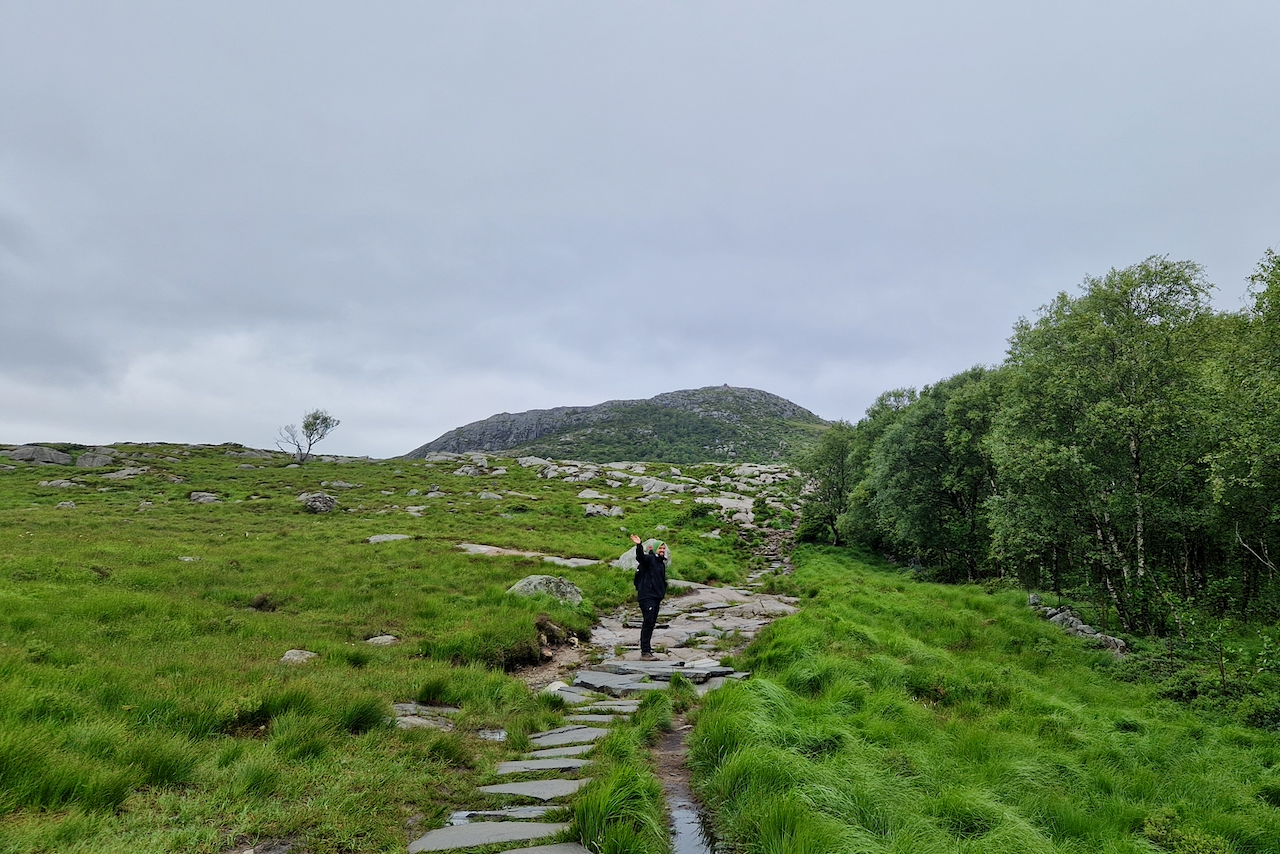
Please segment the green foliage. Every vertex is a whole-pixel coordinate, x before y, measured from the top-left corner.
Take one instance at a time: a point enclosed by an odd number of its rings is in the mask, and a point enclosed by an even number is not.
[[[747,651],[743,666],[753,670],[753,679],[726,686],[704,698],[688,741],[696,790],[711,810],[721,843],[744,852],[799,850],[990,852],[1135,851],[1280,851],[1280,789],[1272,769],[1280,755],[1280,734],[1239,727],[1230,711],[1186,707],[1159,698],[1157,685],[1114,679],[1115,658],[1093,650],[1029,613],[1021,593],[919,583],[859,562],[843,549],[803,547],[794,554],[797,583],[824,589],[799,615],[772,624]],[[1137,669],[1153,669],[1148,658]]]

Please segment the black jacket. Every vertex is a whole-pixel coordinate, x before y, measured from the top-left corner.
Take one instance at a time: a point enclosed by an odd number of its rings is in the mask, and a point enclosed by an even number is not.
[[[642,544],[636,544],[636,554],[638,565],[633,578],[633,582],[639,601],[648,600],[660,600],[665,597],[667,587],[666,576],[666,561],[654,552],[645,552]]]

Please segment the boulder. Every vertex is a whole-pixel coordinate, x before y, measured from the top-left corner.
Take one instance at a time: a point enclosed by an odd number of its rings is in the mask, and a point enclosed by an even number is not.
[[[100,476],[104,479],[113,480],[119,480],[130,479],[149,470],[147,467],[127,467],[114,472],[105,473]]]
[[[633,571],[638,567],[634,546],[621,555],[617,560],[613,561],[610,565],[620,569],[629,570]],[[646,540],[642,544],[646,551],[656,548],[659,543],[665,542],[657,539],[651,538]],[[670,544],[668,544],[668,567],[670,563],[672,557]]]
[[[333,511],[336,506],[336,498],[323,492],[316,493],[303,493],[298,496],[296,501],[303,503],[304,508],[307,512],[319,514]]]
[[[103,454],[92,452],[82,454],[77,458],[75,463],[76,467],[89,468],[98,468],[112,465],[114,461],[113,457]]]
[[[305,663],[313,659],[319,657],[317,653],[301,649],[291,649],[284,654],[280,660],[281,663],[298,664]]]
[[[188,496],[191,502],[204,504],[219,503],[220,501],[219,497],[213,493],[198,491],[194,491]]]
[[[589,504],[584,505],[584,512],[587,517],[620,517],[624,515],[622,508],[617,506],[609,506],[601,504]]]
[[[71,465],[72,457],[68,454],[53,449],[35,445],[24,445],[14,448],[8,454],[11,460],[44,464]]]
[[[1032,593],[1028,595],[1028,605],[1032,607],[1039,606],[1042,604],[1041,598],[1038,594]]]
[[[541,594],[547,595],[572,605],[581,604],[583,597],[580,589],[564,578],[544,575],[532,575],[522,579],[508,589],[506,593],[522,596],[533,596]]]

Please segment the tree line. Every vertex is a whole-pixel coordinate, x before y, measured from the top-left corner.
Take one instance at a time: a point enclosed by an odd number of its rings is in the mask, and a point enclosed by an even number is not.
[[[922,389],[897,389],[883,393],[856,424],[837,422],[801,464],[811,480],[801,519],[801,539],[867,547],[912,563],[945,581],[1015,580],[1026,587],[1090,596],[1124,631],[1185,634],[1195,614],[1276,618],[1280,615],[1277,563],[1280,559],[1280,256],[1269,250],[1250,277],[1246,308],[1232,313],[1212,310],[1205,271],[1195,263],[1158,257],[1084,281],[1077,296],[1061,293],[1032,319],[1017,322],[1003,364],[975,367]]]

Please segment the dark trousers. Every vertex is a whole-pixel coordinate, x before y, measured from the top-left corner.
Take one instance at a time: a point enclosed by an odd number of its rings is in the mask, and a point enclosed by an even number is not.
[[[639,601],[642,617],[642,624],[640,638],[641,654],[652,654],[651,640],[657,622],[661,599],[645,599]]]

